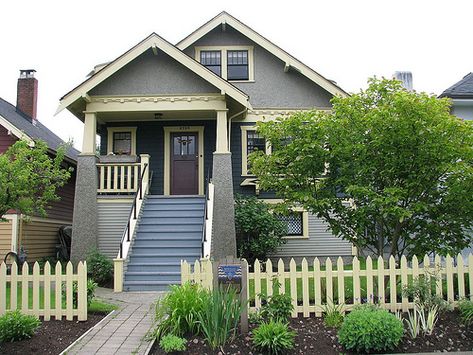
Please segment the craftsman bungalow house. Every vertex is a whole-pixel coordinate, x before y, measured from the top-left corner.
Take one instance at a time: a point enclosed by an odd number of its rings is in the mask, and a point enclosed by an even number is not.
[[[288,115],[298,110],[331,109],[330,99],[335,95],[347,95],[343,90],[229,14],[223,12],[174,45],[154,33],[111,62],[97,66],[88,78],[61,99],[59,110],[67,109],[85,123],[83,149],[79,157],[73,229],[73,257],[80,260],[93,245],[116,260],[116,268],[125,267],[124,287],[128,290],[160,289],[179,280],[180,259],[192,260],[208,256],[217,258],[235,254],[234,193],[253,194],[272,202],[271,195],[259,190],[257,180],[252,175],[247,162],[248,153],[256,149],[270,151],[254,127],[258,121]],[[289,233],[287,242],[275,256],[286,257],[352,255],[352,245],[333,236],[322,221],[302,210],[296,210],[287,219]],[[96,155],[96,135],[100,135],[100,156]]]
[[[63,164],[65,168],[73,167],[73,171],[71,177],[67,183],[56,191],[61,200],[52,202],[47,209],[47,216],[31,216],[27,218],[16,211],[10,211],[2,217],[7,221],[0,221],[0,263],[5,257],[11,251],[19,254],[22,250],[26,255],[27,261],[32,262],[48,257],[55,257],[58,243],[58,231],[61,226],[72,224],[75,182],[75,170],[77,157],[79,153],[76,149],[68,147]],[[54,156],[59,146],[66,143],[58,137],[38,120],[37,113],[38,81],[34,76],[35,70],[21,70],[17,88],[17,102],[16,106],[0,98],[0,155],[4,152],[19,139],[27,140],[32,146],[38,140],[44,141],[48,146],[50,155]]]

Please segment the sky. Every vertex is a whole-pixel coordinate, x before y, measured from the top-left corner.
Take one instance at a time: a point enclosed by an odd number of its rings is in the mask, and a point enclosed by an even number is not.
[[[473,71],[472,25],[473,1],[408,0],[313,0],[269,1],[263,0],[213,1],[199,0],[161,1],[83,0],[79,2],[48,0],[5,0],[1,7],[0,97],[12,103],[16,104],[16,86],[20,69],[35,69],[39,85],[38,119],[64,140],[73,140],[76,147],[80,149],[82,142],[82,123],[66,110],[54,116],[61,97],[84,80],[95,64],[113,60],[154,31],[172,43],[176,43],[223,10],[228,12],[327,78],[334,80],[346,91],[355,92],[366,87],[367,78],[374,76],[391,77],[395,71],[412,71],[415,90],[438,94]]]

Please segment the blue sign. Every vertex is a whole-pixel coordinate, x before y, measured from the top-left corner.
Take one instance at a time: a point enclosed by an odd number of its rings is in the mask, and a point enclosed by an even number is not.
[[[219,266],[218,267],[218,276],[219,280],[231,281],[233,280],[237,281],[241,280],[241,265],[221,265]]]

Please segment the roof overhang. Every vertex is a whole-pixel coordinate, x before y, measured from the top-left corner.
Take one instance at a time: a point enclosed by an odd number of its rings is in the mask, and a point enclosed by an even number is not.
[[[348,96],[348,93],[346,92],[337,85],[324,77],[264,37],[226,12],[222,12],[182,40],[176,45],[180,50],[184,50],[218,26],[221,25],[229,25],[247,37],[251,40],[277,57],[285,63],[283,70],[287,71],[291,67],[333,95]]]
[[[30,146],[34,146],[34,142],[33,138],[29,136],[15,126],[2,116],[0,114],[0,125],[5,128],[8,132],[17,138],[20,139],[26,140],[29,144]]]
[[[106,65],[86,80],[61,98],[56,114],[67,108],[77,116],[77,109],[71,109],[72,106],[79,107],[91,101],[88,92],[149,49],[155,51],[159,49],[201,77],[212,85],[219,89],[222,95],[227,95],[246,108],[251,108],[248,96],[240,90],[205,67],[193,59],[188,56],[179,49],[153,32],[152,34],[119,57]]]

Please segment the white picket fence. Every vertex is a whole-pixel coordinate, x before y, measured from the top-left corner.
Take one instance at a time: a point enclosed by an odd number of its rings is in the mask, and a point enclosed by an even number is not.
[[[327,258],[324,266],[316,257],[309,268],[309,262],[304,258],[299,266],[292,258],[288,266],[280,259],[274,267],[270,259],[263,263],[256,261],[252,272],[248,272],[247,293],[250,300],[255,299],[249,306],[249,311],[253,312],[261,307],[261,300],[254,296],[261,293],[272,296],[274,279],[280,283],[279,293],[290,293],[294,310],[292,316],[296,317],[300,314],[308,318],[311,313],[321,317],[325,305],[339,304],[343,312],[349,310],[355,305],[361,303],[377,303],[382,307],[393,312],[400,310],[404,312],[414,307],[414,301],[402,295],[402,288],[416,278],[422,275],[429,278],[435,278],[436,294],[455,304],[460,299],[467,297],[473,301],[473,255],[469,254],[467,266],[460,254],[455,260],[449,256],[443,258],[436,256],[433,262],[426,255],[421,264],[415,255],[409,263],[403,255],[398,266],[393,256],[388,260],[367,258],[362,269],[359,258],[355,257],[349,265],[345,264],[342,258],[338,258],[334,266],[331,259]],[[213,280],[211,260],[203,260],[190,264],[185,261],[181,262],[181,283],[190,281],[212,289]]]
[[[86,262],[79,262],[77,269],[77,273],[73,273],[73,266],[71,262],[67,262],[65,274],[63,272],[61,263],[57,263],[54,269],[54,274],[48,261],[45,263],[43,273],[41,273],[39,263],[35,263],[30,274],[30,268],[27,263],[23,263],[20,274],[16,263],[11,264],[11,271],[7,273],[7,266],[4,262],[0,266],[0,316],[7,311],[19,309],[22,313],[44,317],[44,320],[50,320],[53,315],[56,320],[62,319],[65,316],[67,320],[73,320],[76,316],[78,321],[83,321],[87,320],[87,269]],[[74,305],[74,291],[76,294],[77,305]],[[7,304],[7,288],[9,293],[10,299]],[[19,292],[21,289],[21,300],[18,299]],[[74,289],[75,282],[77,285],[76,292]]]

